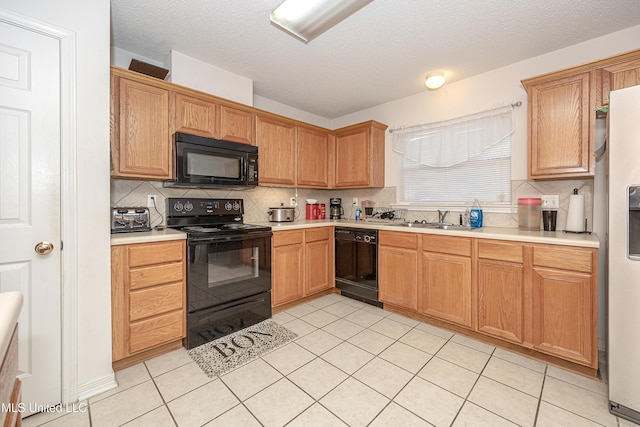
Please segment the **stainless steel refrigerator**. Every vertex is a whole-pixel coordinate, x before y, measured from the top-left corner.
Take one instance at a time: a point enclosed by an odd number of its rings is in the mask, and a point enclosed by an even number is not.
[[[608,346],[609,393],[610,409],[612,414],[640,423],[640,85],[611,92],[609,108],[609,177],[608,194],[609,198],[608,241]]]

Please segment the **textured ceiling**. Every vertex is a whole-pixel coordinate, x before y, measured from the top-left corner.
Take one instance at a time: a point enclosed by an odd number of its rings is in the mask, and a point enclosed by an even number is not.
[[[431,70],[444,70],[449,82],[465,78],[629,27],[640,24],[640,0],[376,0],[306,45],[269,24],[269,14],[283,0],[111,0],[112,45],[163,62],[172,49],[253,80],[255,94],[331,119],[423,91],[424,76]]]

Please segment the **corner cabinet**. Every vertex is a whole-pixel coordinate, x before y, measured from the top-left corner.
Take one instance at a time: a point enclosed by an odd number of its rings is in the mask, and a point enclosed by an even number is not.
[[[329,146],[331,137],[329,133],[307,127],[297,126],[297,151],[296,184],[301,187],[325,188],[329,188],[329,161],[330,153]]]
[[[370,121],[337,130],[335,136],[335,166],[334,173],[335,179],[334,188],[384,188],[384,146],[386,125],[374,121]]]
[[[555,178],[593,177],[595,170],[595,120],[596,98],[595,94],[596,78],[596,71],[587,71],[577,74],[560,78],[551,75],[522,81],[527,89],[528,97],[529,166],[528,173],[530,179]]]
[[[170,128],[170,99],[169,91],[152,85],[112,75],[111,80],[111,138],[112,160],[112,177],[135,178],[154,180],[162,180],[171,179],[172,173],[172,156]]]
[[[302,298],[334,287],[334,252],[333,227],[322,227],[303,230],[293,230],[277,231],[273,233],[272,246],[272,303],[273,307],[298,300]]]
[[[112,359],[114,363],[114,369],[125,367],[145,359],[145,353],[154,356],[161,347],[179,348],[186,333],[186,252],[184,240],[111,246],[112,315]]]

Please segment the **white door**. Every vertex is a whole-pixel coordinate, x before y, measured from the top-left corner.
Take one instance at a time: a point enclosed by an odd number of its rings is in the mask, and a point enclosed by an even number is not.
[[[19,363],[20,377],[23,382],[22,401],[27,404],[55,404],[61,402],[61,290],[60,193],[60,51],[59,40],[0,20],[0,291],[20,291],[24,297],[24,305],[19,320]],[[53,243],[53,250],[47,254],[37,254],[35,248],[40,241]]]

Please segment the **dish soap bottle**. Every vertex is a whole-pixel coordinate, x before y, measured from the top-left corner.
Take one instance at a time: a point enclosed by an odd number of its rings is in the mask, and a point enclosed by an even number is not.
[[[358,207],[356,207],[355,214],[355,220],[358,221],[360,220],[361,214],[361,209]]]

